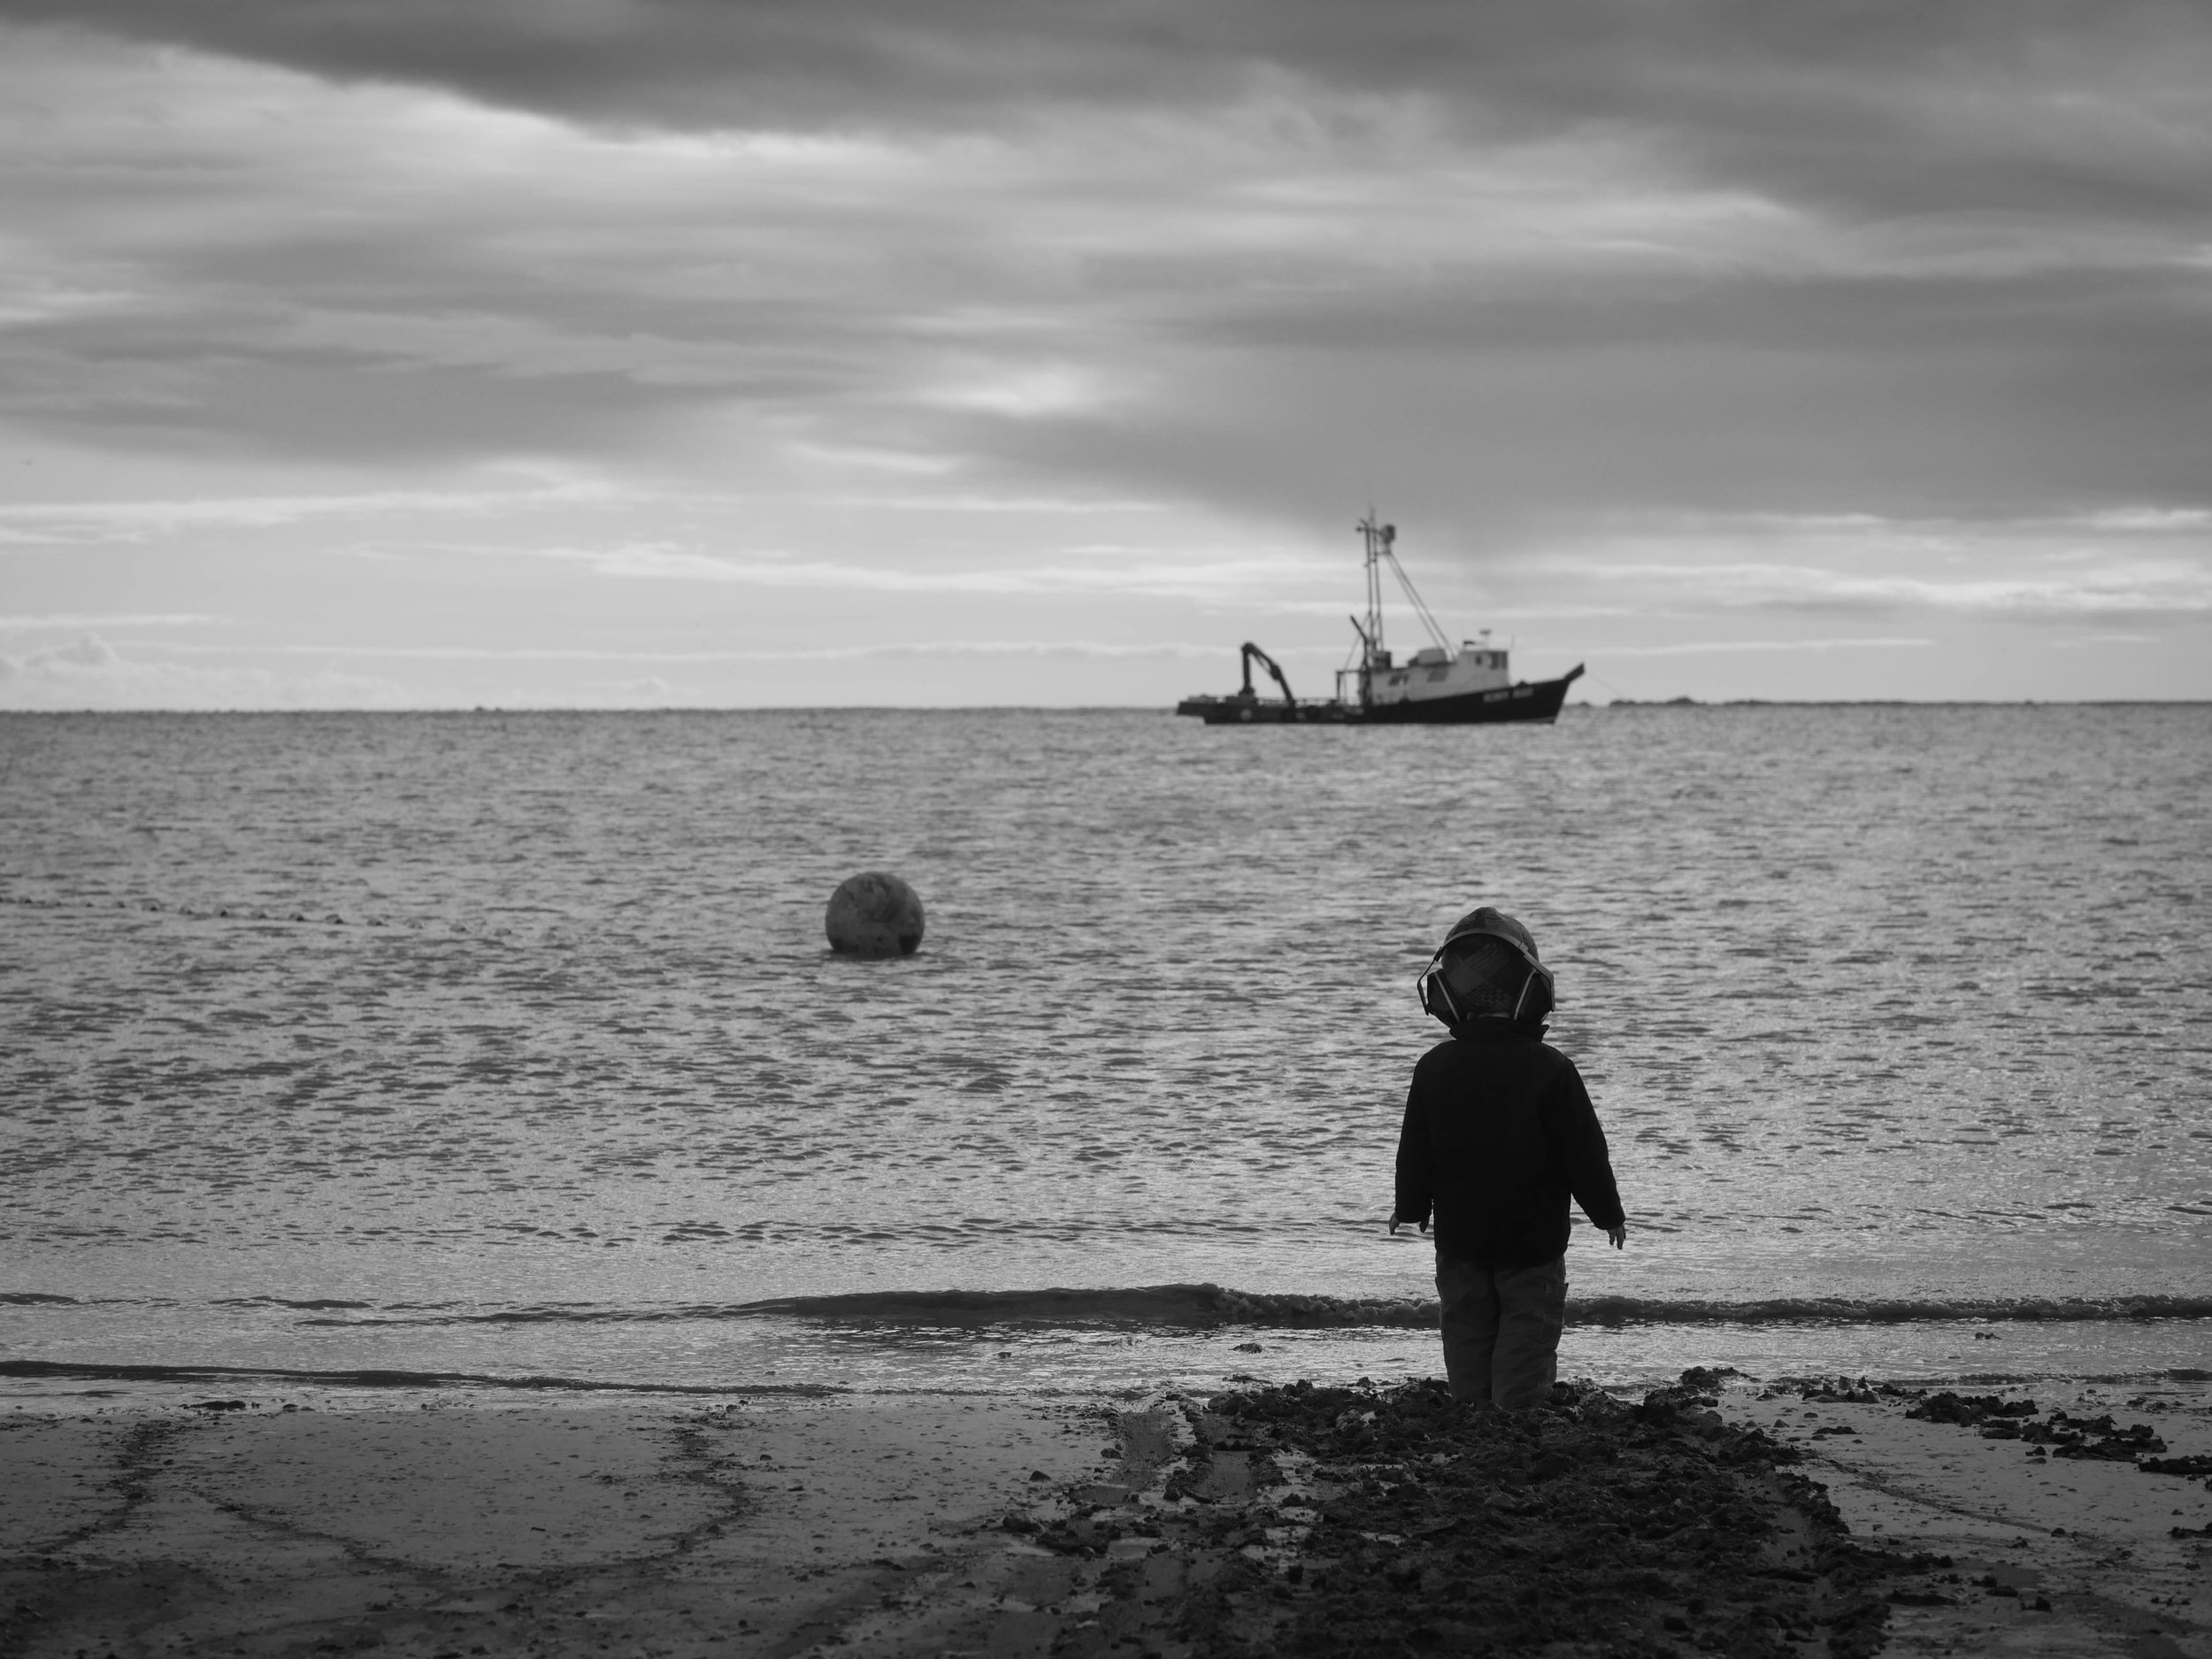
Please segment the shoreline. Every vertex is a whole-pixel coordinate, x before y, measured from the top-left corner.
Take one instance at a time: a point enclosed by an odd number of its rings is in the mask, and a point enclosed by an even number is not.
[[[0,1403],[68,1394],[75,1384],[165,1398],[178,1387],[227,1391],[410,1388],[721,1400],[772,1394],[1109,1396],[1131,1387],[1196,1394],[1253,1382],[1413,1377],[1433,1363],[1434,1304],[1415,1299],[1237,1291],[1196,1282],[1092,1290],[895,1293],[810,1300],[805,1317],[707,1307],[641,1319],[463,1321],[457,1330],[330,1331],[316,1321],[236,1319],[225,1306],[150,1327],[129,1309],[4,1308]],[[2078,1317],[1871,1320],[1801,1317],[1729,1319],[1732,1303],[1692,1321],[1591,1319],[1572,1302],[1559,1355],[1562,1375],[1601,1378],[1613,1389],[1665,1386],[1689,1360],[1770,1378],[1869,1373],[1921,1386],[2139,1382],[2154,1386],[2211,1384],[2204,1298],[2145,1292],[2124,1299],[2136,1312],[2123,1317],[2109,1298],[2055,1302]],[[1798,1301],[1762,1305],[1801,1313]]]
[[[679,1396],[525,1399],[478,1389],[259,1394],[245,1403],[124,1401],[89,1391],[0,1412],[0,1653],[121,1658],[193,1648],[274,1655],[367,1647],[389,1655],[626,1651],[703,1655],[1108,1652],[1117,1617],[1160,1654],[1238,1651],[1233,1621],[1192,1639],[1193,1575],[1233,1557],[1264,1606],[1298,1561],[1280,1509],[1300,1494],[1298,1450],[1246,1452],[1246,1431],[1222,1428],[1222,1402],[1290,1399],[1295,1388],[1210,1396],[760,1395],[740,1403]],[[2212,1654],[2212,1533],[2177,1539],[2173,1529],[2212,1528],[2209,1483],[2095,1456],[2039,1459],[2016,1439],[1983,1439],[1992,1424],[1914,1418],[1925,1390],[1776,1386],[1694,1371],[1667,1397],[1685,1448],[1717,1434],[1821,1486],[1852,1547],[1950,1559],[1886,1600],[1889,1652]],[[2036,1394],[2038,1409],[2149,1424],[2171,1457],[2212,1456],[2212,1392],[2199,1385],[2128,1391],[2081,1383]],[[1451,1502],[1410,1460],[1391,1502]],[[1617,1404],[1586,1388],[1587,1433],[1615,1432]],[[1376,1402],[1425,1399],[1410,1386],[1365,1394]],[[1480,1425],[1451,1430],[1489,1456]],[[1408,1545],[1377,1546],[1384,1567]]]

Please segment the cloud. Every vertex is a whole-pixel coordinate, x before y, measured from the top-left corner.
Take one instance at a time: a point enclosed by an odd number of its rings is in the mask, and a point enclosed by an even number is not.
[[[1564,141],[1596,142],[1748,204],[1788,204],[1869,229],[1896,255],[1987,267],[1992,250],[2012,242],[2029,264],[2047,262],[2048,222],[2089,262],[2201,247],[2201,190],[2212,136],[2201,91],[2212,76],[2212,32],[2193,0],[1963,0],[1940,7],[1775,7],[1761,0],[1499,0],[1471,8],[1425,0],[1131,1],[1110,7],[1040,7],[1024,0],[959,0],[919,10],[900,0],[754,0],[719,8],[689,0],[591,0],[550,8],[532,0],[367,0],[342,8],[284,0],[4,0],[0,16],[257,61],[352,87],[426,87],[477,104],[624,133],[748,135],[910,146],[963,134],[1033,144],[1042,135],[1145,118],[1160,128],[1233,128],[1240,113],[1266,113],[1246,141],[1269,157],[1331,152],[1379,182],[1409,161],[1431,199],[1458,199],[1445,160]],[[1426,156],[1404,153],[1409,118],[1427,128]],[[1618,248],[1680,242],[1624,227]]]
[[[0,657],[0,708],[21,710],[179,709],[630,708],[678,706],[762,706],[793,703],[794,674],[820,671],[800,684],[799,703],[914,701],[945,702],[945,685],[999,686],[993,665],[1050,664],[1064,678],[1069,665],[1092,664],[1110,672],[1224,659],[1217,642],[925,639],[841,646],[695,651],[284,643],[246,647],[144,645],[127,654],[91,634],[59,647]],[[951,681],[915,683],[917,664],[936,664],[956,672]],[[1094,677],[1072,700],[1101,701]],[[1056,684],[1048,702],[1069,703],[1068,687]],[[365,672],[340,664],[373,664],[382,672]],[[1290,659],[1320,653],[1288,649],[1278,654]],[[435,679],[419,678],[425,666],[440,672]],[[957,672],[970,664],[986,678]],[[1109,691],[1103,702],[1129,701]]]
[[[2089,529],[2136,533],[2187,533],[2212,531],[2212,508],[2164,508],[2140,506],[2118,508],[2084,516],[2078,522]]]
[[[198,613],[56,613],[39,615],[0,615],[0,632],[17,632],[114,628],[165,628],[192,627],[222,623],[231,618]]]
[[[81,670],[104,672],[117,668],[122,661],[111,645],[96,634],[88,634],[68,644],[35,651],[9,664],[9,672],[31,676],[47,672],[67,674]]]
[[[1630,582],[1730,609],[1948,613],[2043,618],[2212,613],[2212,566],[2184,561],[2107,557],[2073,570],[2017,575],[1932,576],[1855,573],[1847,570],[1766,563],[1636,564],[1592,566],[1584,574],[1595,580]]]
[[[618,490],[602,481],[579,476],[511,487],[462,491],[397,488],[371,492],[64,501],[0,503],[0,538],[18,545],[147,541],[180,530],[258,529],[328,520],[359,521],[394,517],[468,517],[634,503],[637,492]]]
[[[416,700],[408,688],[387,680],[325,670],[306,675],[287,675],[235,663],[215,666],[146,661],[124,655],[99,635],[88,634],[74,641],[16,657],[0,655],[0,706],[19,710],[163,708],[192,709],[374,707],[403,707]]]
[[[1773,7],[1751,0],[1681,0],[1659,7],[1627,0],[1503,0],[1478,8],[1381,0],[1350,10],[1326,0],[1224,0],[1202,7],[1142,0],[1106,7],[1037,6],[1017,0],[955,0],[920,11],[895,0],[754,0],[737,7],[673,0],[603,0],[550,8],[534,0],[370,0],[341,7],[262,0],[211,0],[185,8],[150,0],[6,0],[0,14],[274,63],[341,81],[396,81],[449,88],[475,100],[571,118],[702,131],[889,129],[1000,122],[1027,110],[1090,106],[1219,107],[1265,75],[1294,78],[1345,96],[1425,96],[1502,123],[1617,119],[1726,138],[1788,134],[1800,165],[1878,167],[1883,153],[1951,134],[1957,165],[2032,156],[2051,173],[2088,174],[2100,150],[2133,146],[2164,152],[2179,184],[2177,133],[2200,107],[2201,15],[2185,0],[1965,0],[1938,11]]]
[[[1374,476],[1425,516],[1587,501],[1657,506],[1963,505],[2036,488],[2055,508],[2177,493],[2211,392],[2195,351],[2208,127],[2180,97],[2211,34],[2162,7],[2116,5],[2088,26],[1993,4],[1821,27],[1736,5],[1454,8],[1421,4],[1075,8],[610,4],[588,8],[0,4],[0,15],[65,20],[67,33],[18,31],[11,152],[16,285],[0,414],[88,443],[408,462],[540,455],[634,463],[722,443],[756,476],[784,461],[874,453],[979,495],[1088,489],[1304,517],[1341,499],[1345,468]],[[251,58],[118,55],[94,30]]]
[[[420,646],[386,644],[304,643],[205,646],[153,645],[143,649],[169,653],[218,654],[235,657],[354,657],[456,663],[639,663],[707,664],[857,661],[862,659],[932,657],[1127,659],[1219,658],[1223,647],[1187,641],[888,641],[845,646],[689,650]],[[1286,648],[1275,655],[1342,655],[1335,647]],[[100,662],[85,665],[115,667],[120,661],[111,652]],[[40,654],[40,664],[58,659],[58,653]],[[28,661],[16,664],[19,672],[32,665]]]
[[[1931,638],[1901,637],[1875,637],[1669,642],[1654,645],[1607,645],[1606,657],[1663,657],[1745,653],[1825,652],[1838,650],[1932,648],[1939,642]]]
[[[895,564],[862,565],[795,557],[738,559],[664,546],[628,545],[599,549],[532,549],[520,556],[577,562],[603,575],[628,579],[695,581],[775,588],[1010,595],[1141,595],[1193,601],[1242,600],[1302,580],[1342,580],[1348,567],[1277,553],[1259,553],[1243,557],[1129,558],[1095,550],[1079,563],[993,568],[919,569]]]
[[[2113,645],[2133,646],[2154,646],[2166,643],[2161,637],[2151,634],[2108,632],[2054,640],[2052,643],[2056,649],[2078,649]]]

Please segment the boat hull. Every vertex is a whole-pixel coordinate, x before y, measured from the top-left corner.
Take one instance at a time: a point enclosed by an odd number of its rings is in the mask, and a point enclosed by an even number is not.
[[[1231,695],[1225,696],[1196,696],[1186,699],[1178,706],[1177,714],[1198,717],[1209,725],[1358,724],[1358,711],[1337,702],[1314,702],[1294,704]]]
[[[1527,721],[1549,722],[1555,720],[1572,682],[1585,672],[1579,664],[1560,679],[1473,691],[1452,696],[1370,704],[1360,715],[1360,724],[1479,724]]]
[[[1208,725],[1330,724],[1354,725],[1442,724],[1455,725],[1555,721],[1571,685],[1585,672],[1579,664],[1559,679],[1479,690],[1451,696],[1359,705],[1331,701],[1293,704],[1239,695],[1188,698],[1178,706],[1178,713],[1200,718]]]

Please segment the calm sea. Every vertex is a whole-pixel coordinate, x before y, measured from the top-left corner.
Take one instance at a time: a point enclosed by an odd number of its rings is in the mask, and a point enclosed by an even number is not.
[[[1590,1080],[1632,1222],[1625,1254],[1578,1226],[1565,1369],[1627,1381],[1698,1363],[1895,1375],[2174,1374],[2212,1363],[2212,707],[1849,707],[1574,709],[1555,728],[1214,729],[1154,712],[947,712],[0,717],[0,1360],[22,1388],[40,1364],[461,1373],[652,1385],[1042,1387],[1434,1371],[1426,1241],[1383,1232],[1404,1081],[1437,1030],[1417,1010],[1413,980],[1448,921],[1486,901],[1526,919],[1560,979],[1553,1036]],[[910,960],[856,964],[826,952],[822,910],[839,879],[866,868],[902,873],[927,903],[927,940]]]

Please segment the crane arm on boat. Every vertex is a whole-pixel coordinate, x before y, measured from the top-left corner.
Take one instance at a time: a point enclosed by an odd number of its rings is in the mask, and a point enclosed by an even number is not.
[[[1255,659],[1263,665],[1281,689],[1286,704],[1295,708],[1296,700],[1280,667],[1268,654],[1255,643],[1248,641],[1241,646],[1242,687],[1240,695],[1248,699],[1256,695],[1252,681],[1252,665]]]

